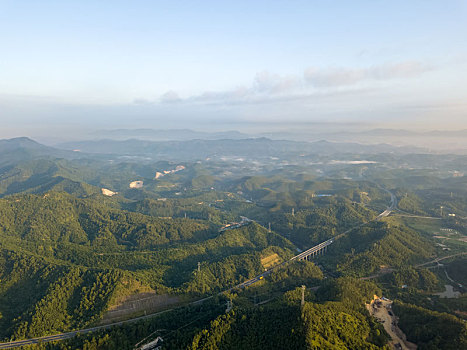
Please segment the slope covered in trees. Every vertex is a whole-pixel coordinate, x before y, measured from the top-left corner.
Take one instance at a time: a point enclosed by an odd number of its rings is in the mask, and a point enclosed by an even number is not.
[[[238,229],[218,233],[215,226],[207,222],[188,219],[161,219],[137,213],[127,212],[101,205],[91,199],[79,199],[63,193],[48,193],[44,195],[19,195],[0,199],[0,247],[2,251],[0,271],[0,325],[2,337],[22,338],[54,333],[83,327],[99,321],[116,292],[123,289],[122,283],[131,279],[136,279],[146,286],[155,288],[158,293],[183,293],[194,296],[223,290],[261,273],[263,269],[261,259],[264,254],[278,254],[284,258],[292,256],[293,245],[284,238],[253,223]],[[200,271],[196,271],[198,262],[202,262]]]
[[[123,273],[116,271],[89,269],[55,264],[38,257],[2,249],[0,253],[0,278],[1,282],[0,291],[0,337],[10,336],[14,339],[19,339],[57,333],[71,329],[82,328],[100,319],[112,298],[120,281],[123,277]]]
[[[190,220],[165,220],[134,213],[126,212],[110,208],[93,200],[80,199],[64,193],[51,192],[44,195],[19,195],[5,198],[0,200],[0,232],[8,236],[34,241],[71,242],[69,243],[114,246],[119,245],[139,248],[149,248],[159,245],[177,241],[193,239],[198,236],[205,237],[211,229],[208,224]]]
[[[249,140],[248,144],[260,147],[287,146],[278,157],[267,156],[271,150],[255,148],[252,159],[236,158],[236,147],[250,151],[242,142],[215,142],[217,149],[232,155],[225,157],[206,148],[207,142],[194,141],[187,144],[204,145],[203,151],[176,149],[170,154],[172,144],[143,144],[142,154],[89,155],[79,152],[62,152],[22,139],[0,144],[0,338],[19,339],[96,325],[109,306],[139,290],[176,297],[183,303],[210,296],[203,304],[191,305],[146,320],[54,344],[38,344],[36,349],[134,349],[136,344],[152,334],[162,334],[166,349],[247,349],[287,348],[307,349],[384,348],[387,339],[382,327],[370,318],[363,305],[381,291],[375,284],[344,276],[359,277],[377,273],[382,266],[392,266],[393,272],[378,280],[390,295],[425,307],[462,315],[462,300],[440,302],[431,295],[440,283],[434,273],[412,266],[440,251],[425,236],[390,218],[368,223],[387,206],[391,196],[371,180],[395,190],[401,209],[411,213],[437,215],[437,204],[457,213],[465,213],[463,179],[441,179],[434,170],[408,169],[391,169],[400,157],[394,154],[372,155],[370,163],[358,164],[366,155],[354,159],[352,154],[305,154],[297,144],[277,143],[267,140]],[[463,345],[465,330],[458,318],[400,303],[401,324],[409,337],[423,348],[448,347],[453,342]],[[245,290],[231,290],[221,296],[217,293],[262,273],[271,267],[265,261],[280,263],[305,249],[352,228],[358,227],[335,241],[324,256],[283,266]],[[445,267],[455,281],[463,282],[464,260]],[[446,165],[439,156],[427,157],[406,156],[406,161],[421,167],[427,160]],[[241,215],[256,221],[239,228],[218,232],[222,225],[240,220]],[[447,227],[463,232],[465,223],[458,217],[441,222]],[[156,172],[174,169],[179,163],[186,168],[155,179]],[[300,308],[301,284],[307,285],[304,308]],[[101,195],[102,186],[120,193],[112,197]],[[133,180],[144,180],[143,188],[128,188]],[[232,298],[234,310],[225,314],[225,301]],[[174,156],[187,160],[180,163],[161,160]],[[454,171],[458,157],[451,157],[451,166],[447,171]],[[450,328],[441,336],[436,336],[436,329]],[[186,155],[203,156],[198,163]]]
[[[437,312],[413,305],[400,302],[396,302],[394,306],[394,311],[399,317],[399,324],[402,330],[406,333],[408,340],[417,343],[420,349],[444,349],[448,350],[463,349],[467,349],[467,323],[457,317],[444,313]]]
[[[346,275],[357,276],[365,276],[378,272],[381,266],[386,266],[399,267],[421,261],[430,257],[434,252],[433,246],[424,238],[419,233],[401,225],[395,225],[390,222],[375,222],[354,230],[336,241],[332,251],[325,259],[330,262],[337,262],[337,270]]]
[[[374,284],[355,280],[347,278],[336,280],[324,286],[320,294],[321,302],[306,302],[303,308],[300,308],[300,293],[286,292],[283,297],[276,301],[263,307],[243,308],[236,309],[229,314],[220,316],[212,322],[209,327],[197,333],[187,348],[191,350],[220,349],[348,349],[383,349],[387,340],[384,330],[370,318],[365,309],[363,303],[370,300],[374,293],[381,292]]]

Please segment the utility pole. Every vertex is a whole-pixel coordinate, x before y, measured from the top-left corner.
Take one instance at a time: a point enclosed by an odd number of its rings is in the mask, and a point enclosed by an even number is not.
[[[301,286],[302,290],[300,291],[302,291],[301,298],[301,306],[303,307],[305,303],[305,290],[306,286],[304,285]]]
[[[232,308],[232,302],[231,300],[227,300],[226,303],[226,308],[225,313],[231,312],[230,311]]]

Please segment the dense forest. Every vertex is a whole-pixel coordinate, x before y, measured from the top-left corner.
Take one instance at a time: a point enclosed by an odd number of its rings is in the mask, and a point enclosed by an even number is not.
[[[467,349],[467,323],[454,316],[447,314],[428,310],[424,308],[413,305],[400,302],[395,302],[394,312],[399,316],[401,329],[408,335],[408,339],[418,344],[421,349]]]
[[[412,264],[429,258],[434,252],[432,245],[423,237],[418,233],[403,226],[385,222],[376,222],[358,230],[350,232],[347,236],[335,242],[337,246],[334,252],[336,254],[350,250],[350,253],[344,253],[344,256],[338,264],[337,269],[346,275],[363,276],[377,272],[383,266],[401,267],[408,264]]]
[[[276,349],[322,349],[351,348],[386,349],[387,335],[381,325],[374,321],[366,312],[363,303],[370,300],[373,294],[381,291],[372,283],[346,278],[336,280],[325,285],[318,297],[308,293],[304,307],[300,306],[300,290],[290,290],[280,294],[274,301],[263,306],[239,306],[210,320],[207,316],[220,311],[212,304],[207,304],[202,312],[198,309],[187,309],[176,311],[171,316],[161,315],[150,322],[142,321],[130,329],[128,326],[117,327],[110,331],[95,335],[87,335],[63,342],[30,347],[34,349],[70,349],[79,348],[91,350],[98,349],[115,349],[117,339],[120,349],[130,349],[145,334],[155,333],[160,335],[165,339],[163,343],[165,349]],[[171,330],[156,330],[161,326],[172,328],[173,322],[179,322],[185,311],[184,327]],[[195,317],[197,326],[193,326],[192,317]],[[345,293],[349,288],[351,293]]]
[[[1,312],[0,327],[2,337],[11,334],[13,339],[20,339],[57,333],[69,329],[81,328],[96,321],[101,318],[115,292],[118,282],[123,279],[123,274],[117,271],[89,269],[75,266],[53,264],[41,258],[2,249],[0,261],[0,308]]]
[[[464,183],[462,178],[449,179],[444,182],[431,170],[390,168],[401,158],[416,164],[425,164],[416,158],[391,154],[367,157],[378,162],[347,164],[345,160],[363,157],[350,154],[308,154],[287,156],[287,161],[268,157],[240,161],[215,155],[207,160],[134,158],[111,154],[88,155],[42,147],[27,140],[19,140],[17,147],[0,142],[0,244],[0,339],[8,341],[83,329],[109,322],[109,312],[138,298],[166,297],[175,300],[174,304],[135,310],[121,319],[142,316],[147,312],[165,311],[152,317],[75,337],[65,341],[34,345],[30,349],[131,349],[160,335],[165,349],[252,349],[285,348],[308,349],[387,349],[389,338],[382,325],[370,316],[365,306],[376,295],[385,295],[395,300],[394,310],[407,337],[423,349],[452,348],[465,345],[465,255],[465,231],[463,190],[451,190]],[[326,252],[310,261],[287,262],[293,255],[331,238],[333,242]],[[396,194],[398,205],[388,218],[377,218],[388,207],[391,197],[387,189]],[[460,298],[445,299],[438,296],[449,282]],[[246,288],[231,288],[260,275],[264,276]],[[411,215],[432,216],[431,221],[421,223],[411,219]],[[145,184],[140,188],[130,188],[129,183],[138,180]],[[454,256],[438,264],[429,261],[449,255]],[[429,158],[434,164],[447,165],[443,159]],[[301,306],[302,284],[305,288],[305,304]]]

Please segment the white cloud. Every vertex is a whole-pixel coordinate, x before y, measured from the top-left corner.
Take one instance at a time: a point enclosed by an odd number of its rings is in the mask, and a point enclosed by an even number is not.
[[[400,78],[404,79],[418,76],[432,69],[430,66],[414,61],[409,61],[403,62],[387,64],[360,69],[333,68],[327,69],[323,69],[309,68],[304,71],[304,80],[311,85],[317,87],[333,87],[353,85],[359,83],[360,81],[385,80]]]
[[[220,91],[205,91],[199,95],[193,96],[185,100],[185,102],[208,103],[223,103],[227,104],[250,103],[254,103],[259,100],[263,101],[276,98],[280,99],[292,94],[294,94],[303,86],[303,81],[297,77],[292,76],[284,77],[265,71],[257,73],[252,83],[249,87],[244,86],[240,86],[230,90]]]
[[[171,90],[169,91],[160,96],[160,102],[163,103],[177,103],[182,101],[178,94],[174,91]]]
[[[230,90],[208,91],[183,99],[174,91],[168,91],[159,98],[159,103],[169,103],[218,104],[230,105],[237,104],[250,104],[304,100],[314,97],[320,98],[348,93],[353,94],[363,90],[379,89],[370,82],[395,79],[405,79],[419,76],[432,68],[419,62],[407,61],[408,62],[391,63],[359,69],[343,68],[307,68],[301,76],[284,76],[266,71],[262,71],[256,74],[250,85],[237,87]],[[364,87],[358,84],[361,82],[369,82]]]
[[[149,101],[150,100],[139,98],[137,98],[133,100],[133,103],[137,105],[142,105],[153,104],[153,102]]]
[[[297,77],[291,76],[285,77],[265,71],[263,71],[256,74],[254,81],[253,88],[256,92],[263,93],[279,94],[288,92],[297,88],[301,86],[301,80]]]

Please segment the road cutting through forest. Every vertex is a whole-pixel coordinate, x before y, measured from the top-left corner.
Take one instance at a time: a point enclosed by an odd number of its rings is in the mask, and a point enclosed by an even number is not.
[[[375,317],[378,321],[382,323],[385,330],[391,338],[389,345],[394,349],[412,350],[417,349],[417,345],[408,341],[407,340],[405,335],[402,331],[398,326],[398,318],[394,314],[392,310],[392,306],[393,302],[390,300],[378,299],[373,300],[370,304],[366,304],[366,306],[371,315]]]

